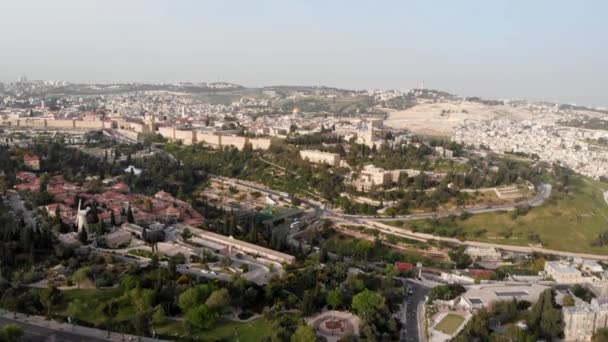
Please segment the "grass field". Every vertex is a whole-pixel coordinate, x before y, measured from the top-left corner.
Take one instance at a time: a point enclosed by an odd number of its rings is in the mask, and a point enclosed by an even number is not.
[[[100,290],[96,289],[78,289],[74,290],[61,291],[61,300],[56,309],[60,316],[71,317],[79,321],[88,323],[94,326],[99,326],[103,324],[107,321],[107,316],[103,311],[103,305],[107,302],[120,296],[121,290],[119,289]],[[115,322],[119,322],[128,321],[132,319],[134,312],[130,307],[130,305],[126,305],[126,310],[119,310],[118,314],[113,318]],[[77,313],[68,311],[68,305],[77,300],[80,302],[81,306]]]
[[[550,199],[541,207],[533,208],[525,215],[514,218],[511,212],[497,212],[474,215],[464,221],[458,220],[450,223],[451,227],[439,227],[452,229],[457,228],[465,232],[465,239],[514,245],[527,245],[540,243],[546,248],[574,252],[600,254],[608,253],[608,246],[592,246],[591,244],[601,231],[608,230],[608,204],[604,201],[602,192],[608,190],[608,184],[581,177],[576,177],[574,189],[570,193],[553,191]],[[414,224],[421,232],[432,226],[432,221],[425,221],[414,221],[408,224],[411,228]]]
[[[454,334],[464,321],[465,320],[462,316],[457,314],[449,313],[433,328],[444,333],[451,336],[453,334]]]
[[[270,336],[274,333],[273,323],[261,318],[251,322],[243,323],[226,321],[218,322],[215,328],[208,331],[192,334],[185,331],[181,322],[172,322],[156,330],[158,333],[165,336],[184,336],[201,341],[229,341],[254,342],[261,341],[266,336]]]

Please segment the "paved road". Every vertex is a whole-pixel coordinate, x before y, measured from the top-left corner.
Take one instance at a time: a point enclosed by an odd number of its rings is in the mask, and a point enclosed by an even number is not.
[[[501,211],[510,211],[515,210],[518,205],[528,205],[532,207],[536,207],[542,205],[550,196],[552,188],[550,184],[541,183],[537,188],[537,194],[532,198],[516,205],[511,204],[507,205],[501,205],[461,209],[455,210],[424,213],[405,215],[400,215],[393,217],[386,217],[363,215],[356,215],[338,214],[330,210],[325,209],[325,213],[329,216],[337,216],[345,220],[350,220],[355,221],[359,220],[378,221],[393,221],[397,219],[402,220],[415,220],[445,217],[452,215],[458,216],[466,212],[472,214],[477,214]]]
[[[355,223],[361,223],[363,220],[368,221],[392,221],[397,219],[404,220],[416,220],[450,216],[451,215],[460,215],[466,212],[472,214],[476,214],[500,211],[506,211],[515,210],[517,205],[500,205],[475,208],[460,209],[456,210],[404,215],[392,217],[384,217],[365,215],[352,215],[336,213],[330,209],[320,207],[318,203],[303,199],[303,202],[307,203],[317,211],[319,215],[329,217],[338,218]],[[267,188],[240,181],[238,179],[216,176],[215,179],[231,183],[238,186],[263,193],[280,197],[288,198],[287,194]],[[519,205],[528,205],[534,207],[542,205],[550,196],[552,188],[550,184],[540,183],[537,188],[537,193],[534,198],[528,200],[518,204]]]
[[[334,212],[315,202],[308,199],[302,199],[302,201],[307,203],[314,208],[320,216],[341,220],[355,224],[364,224],[378,229],[382,231],[410,238],[443,241],[456,244],[481,247],[492,247],[514,252],[529,253],[537,252],[547,254],[567,257],[571,256],[599,260],[604,260],[608,261],[608,255],[598,255],[566,252],[530,246],[524,246],[508,245],[470,241],[465,241],[428,234],[416,233],[409,231],[382,224],[382,220],[409,219],[421,219],[452,215],[453,214],[461,215],[464,211],[426,213],[420,214],[400,216],[393,218],[377,218],[372,216],[358,215],[344,215]],[[534,207],[542,205],[550,196],[552,189],[552,185],[540,183],[538,187],[536,196],[525,202],[529,205]],[[234,179],[223,177],[215,177],[227,181],[234,182],[239,186],[259,191],[263,193],[284,197],[285,194],[280,192],[269,189],[251,185]],[[500,206],[472,209],[465,210],[470,213],[476,214],[495,211],[510,210],[514,210],[515,206],[510,205],[508,206]]]
[[[408,280],[406,283],[406,290],[410,289],[412,294],[410,295],[406,294],[402,308],[401,317],[402,326],[401,339],[402,342],[420,342],[425,341],[424,334],[424,318],[421,311],[424,304],[425,298],[430,288],[425,287],[414,281]]]
[[[98,339],[88,336],[84,336],[64,331],[57,331],[52,329],[26,323],[5,318],[0,318],[0,326],[4,326],[8,324],[16,324],[22,327],[24,331],[23,341],[41,342],[48,341],[104,341],[106,340]]]

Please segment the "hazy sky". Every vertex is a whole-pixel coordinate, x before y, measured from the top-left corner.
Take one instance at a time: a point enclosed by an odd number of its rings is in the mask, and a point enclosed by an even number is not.
[[[445,1],[275,0],[210,1],[154,0],[39,0],[3,0],[0,9],[0,80],[15,80],[21,73],[32,79],[57,79],[79,82],[137,81],[141,82],[226,81],[252,86],[285,84],[322,85],[361,89],[376,88],[411,89],[424,80],[426,86],[470,96],[475,95],[492,98],[519,97],[608,106],[608,1],[513,0]]]

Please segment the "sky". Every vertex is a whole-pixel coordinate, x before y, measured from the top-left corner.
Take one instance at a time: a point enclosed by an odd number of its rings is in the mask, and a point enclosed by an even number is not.
[[[32,79],[62,80],[91,83],[120,82],[207,82],[224,81],[250,86],[279,85],[321,85],[355,89],[412,89],[424,82],[426,88],[440,89],[462,95],[498,99],[521,98],[608,107],[608,0],[520,0],[420,0],[416,1],[350,0],[213,0],[3,0],[0,9],[0,81],[15,81],[20,74]]]

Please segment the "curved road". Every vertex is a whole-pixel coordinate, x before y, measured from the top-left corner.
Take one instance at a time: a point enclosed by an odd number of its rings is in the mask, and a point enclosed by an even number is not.
[[[549,184],[540,183],[538,187],[537,194],[531,199],[515,204],[469,208],[446,211],[439,211],[435,212],[406,215],[400,215],[392,217],[380,217],[365,215],[356,215],[338,214],[325,208],[325,213],[330,214],[327,216],[337,216],[346,220],[356,220],[379,221],[392,221],[397,219],[404,220],[413,220],[437,218],[453,215],[459,216],[465,212],[472,214],[477,214],[500,211],[510,211],[515,210],[517,206],[528,205],[532,207],[536,207],[542,205],[550,197],[552,186]]]
[[[463,245],[482,247],[491,247],[513,252],[530,253],[537,252],[547,254],[567,257],[571,256],[597,260],[601,260],[608,261],[608,255],[600,255],[566,252],[548,249],[527,246],[507,245],[474,241],[461,241],[457,239],[438,236],[429,234],[417,233],[387,225],[382,223],[382,221],[393,221],[397,219],[404,220],[415,220],[442,217],[453,215],[460,215],[466,212],[473,214],[477,214],[490,212],[515,210],[518,205],[528,205],[532,207],[537,207],[542,205],[551,196],[552,186],[549,184],[540,183],[537,187],[537,193],[535,197],[516,205],[506,205],[439,212],[426,213],[398,216],[389,218],[385,217],[377,217],[362,215],[345,215],[337,213],[329,209],[324,208],[319,204],[309,200],[301,200],[314,208],[315,208],[318,214],[330,218],[356,224],[366,224],[386,233],[390,233],[398,236],[428,240],[434,240]],[[262,193],[281,197],[285,197],[285,194],[265,187],[254,185],[234,179],[223,177],[215,177],[243,188],[258,191]]]

